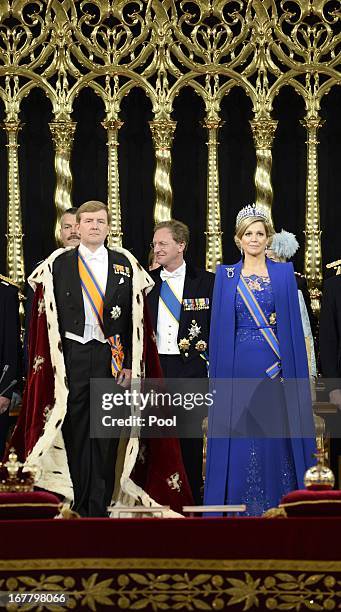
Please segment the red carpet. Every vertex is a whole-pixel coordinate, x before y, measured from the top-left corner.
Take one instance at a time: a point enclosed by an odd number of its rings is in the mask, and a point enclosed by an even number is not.
[[[341,518],[235,519],[188,519],[103,519],[0,521],[0,591],[48,591],[65,592],[70,596],[67,609],[98,610],[221,610],[227,607],[232,610],[336,610],[341,604],[341,590],[337,582],[341,580]]]

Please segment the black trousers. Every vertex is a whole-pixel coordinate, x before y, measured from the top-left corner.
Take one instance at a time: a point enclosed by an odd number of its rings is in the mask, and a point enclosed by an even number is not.
[[[67,411],[62,429],[74,492],[74,504],[73,509],[83,516],[107,516],[106,508],[110,503],[114,486],[114,474],[118,442],[118,439],[90,439],[90,378],[102,378],[111,377],[111,351],[108,344],[103,344],[95,340],[84,344],[64,338],[63,346],[69,390]]]
[[[203,438],[180,438],[181,449],[185,468],[195,503],[200,505],[202,501],[203,484],[202,473],[203,447]],[[160,361],[163,372],[165,378],[205,378],[207,375],[206,367],[204,362],[200,357],[198,362],[193,361],[185,365],[180,355],[171,355],[159,354]]]

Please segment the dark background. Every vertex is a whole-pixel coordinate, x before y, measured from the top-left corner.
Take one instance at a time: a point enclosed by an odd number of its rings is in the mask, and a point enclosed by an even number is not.
[[[55,218],[53,197],[55,186],[53,145],[48,124],[52,119],[51,105],[42,92],[35,88],[23,102],[20,117],[24,125],[19,138],[20,180],[26,272],[30,272],[36,262],[47,256],[54,249],[53,230]],[[133,89],[123,101],[121,118],[125,122],[119,133],[120,144],[119,151],[123,243],[145,266],[152,237],[154,196],[153,178],[154,166],[153,146],[148,121],[152,119],[151,105],[142,90]],[[173,216],[188,224],[192,233],[187,258],[197,265],[205,266],[206,177],[207,161],[206,131],[201,125],[204,115],[204,102],[189,88],[182,91],[175,102],[173,118],[178,122],[173,146],[172,181],[174,199]],[[305,113],[303,100],[290,88],[283,88],[275,100],[273,116],[279,121],[274,143],[272,179],[274,192],[273,215],[277,232],[283,228],[296,234],[301,247],[293,262],[297,270],[303,271],[306,163],[306,133],[300,122]],[[254,177],[256,159],[249,120],[253,117],[250,100],[240,88],[236,88],[223,100],[221,116],[225,122],[219,133],[219,164],[224,263],[233,263],[240,257],[233,241],[235,215],[241,207],[255,200]],[[73,202],[76,207],[88,199],[107,200],[107,158],[106,131],[100,124],[105,119],[103,103],[91,90],[83,90],[76,101],[72,118],[77,124],[71,162],[73,177]],[[341,257],[339,232],[341,224],[341,122],[340,118],[341,88],[334,88],[322,102],[321,113],[326,122],[319,134],[319,173],[323,266],[325,274],[325,264]],[[6,133],[0,130],[0,272],[6,272],[7,162]],[[5,111],[1,105],[1,117],[3,121]]]

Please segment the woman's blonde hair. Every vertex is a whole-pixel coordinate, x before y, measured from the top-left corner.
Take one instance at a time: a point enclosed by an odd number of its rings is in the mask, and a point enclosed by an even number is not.
[[[272,238],[275,232],[271,223],[271,222],[263,217],[259,217],[254,215],[243,218],[238,225],[235,230],[235,234],[234,239],[236,246],[241,250],[241,239],[247,230],[252,224],[256,222],[260,222],[263,224],[267,238]]]

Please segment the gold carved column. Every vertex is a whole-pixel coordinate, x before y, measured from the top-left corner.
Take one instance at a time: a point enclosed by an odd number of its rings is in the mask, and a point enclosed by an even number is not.
[[[71,153],[76,123],[69,120],[60,120],[49,123],[54,144],[55,152],[55,168],[56,176],[55,203],[57,214],[57,218],[55,228],[55,236],[57,243],[59,240],[60,219],[63,212],[72,206],[71,196],[72,186],[72,176],[70,166]]]
[[[152,135],[156,159],[156,167],[154,177],[155,192],[156,196],[154,212],[154,219],[155,223],[171,219],[172,215],[172,190],[170,178],[171,162],[171,148],[176,126],[176,122],[171,120],[154,120],[149,122]]]
[[[220,201],[219,178],[218,155],[218,133],[219,129],[223,124],[222,120],[206,118],[203,123],[207,130],[208,136],[208,140],[207,144],[208,148],[207,188],[207,199],[206,240],[206,269],[215,273],[216,266],[222,262],[222,239],[221,224]]]
[[[118,145],[119,147],[118,136],[119,130],[122,126],[124,122],[117,120],[107,120],[101,123],[107,131],[108,161],[108,209],[111,216],[111,227],[108,238],[108,245],[111,249],[117,246],[122,247],[121,213],[120,204],[119,178],[118,155]]]
[[[21,212],[19,171],[18,154],[18,134],[23,125],[19,120],[4,121],[3,126],[7,135],[8,163],[8,202],[7,225],[7,275],[16,282],[22,284],[25,279],[23,248],[22,217]]]
[[[318,146],[319,142],[317,139],[318,130],[325,122],[317,114],[311,117],[307,117],[300,123],[306,128],[307,134],[307,167],[306,190],[305,235],[306,239],[305,250],[305,260],[304,271],[306,276],[311,299],[312,308],[315,313],[319,313],[322,278],[322,260],[320,219],[319,196],[318,165]]]
[[[272,153],[272,146],[275,132],[278,122],[275,120],[264,118],[259,118],[250,121],[252,131],[256,150],[256,156],[257,162],[255,174],[256,203],[264,205],[268,208],[271,216],[271,212],[273,197],[273,191],[271,181]]]

